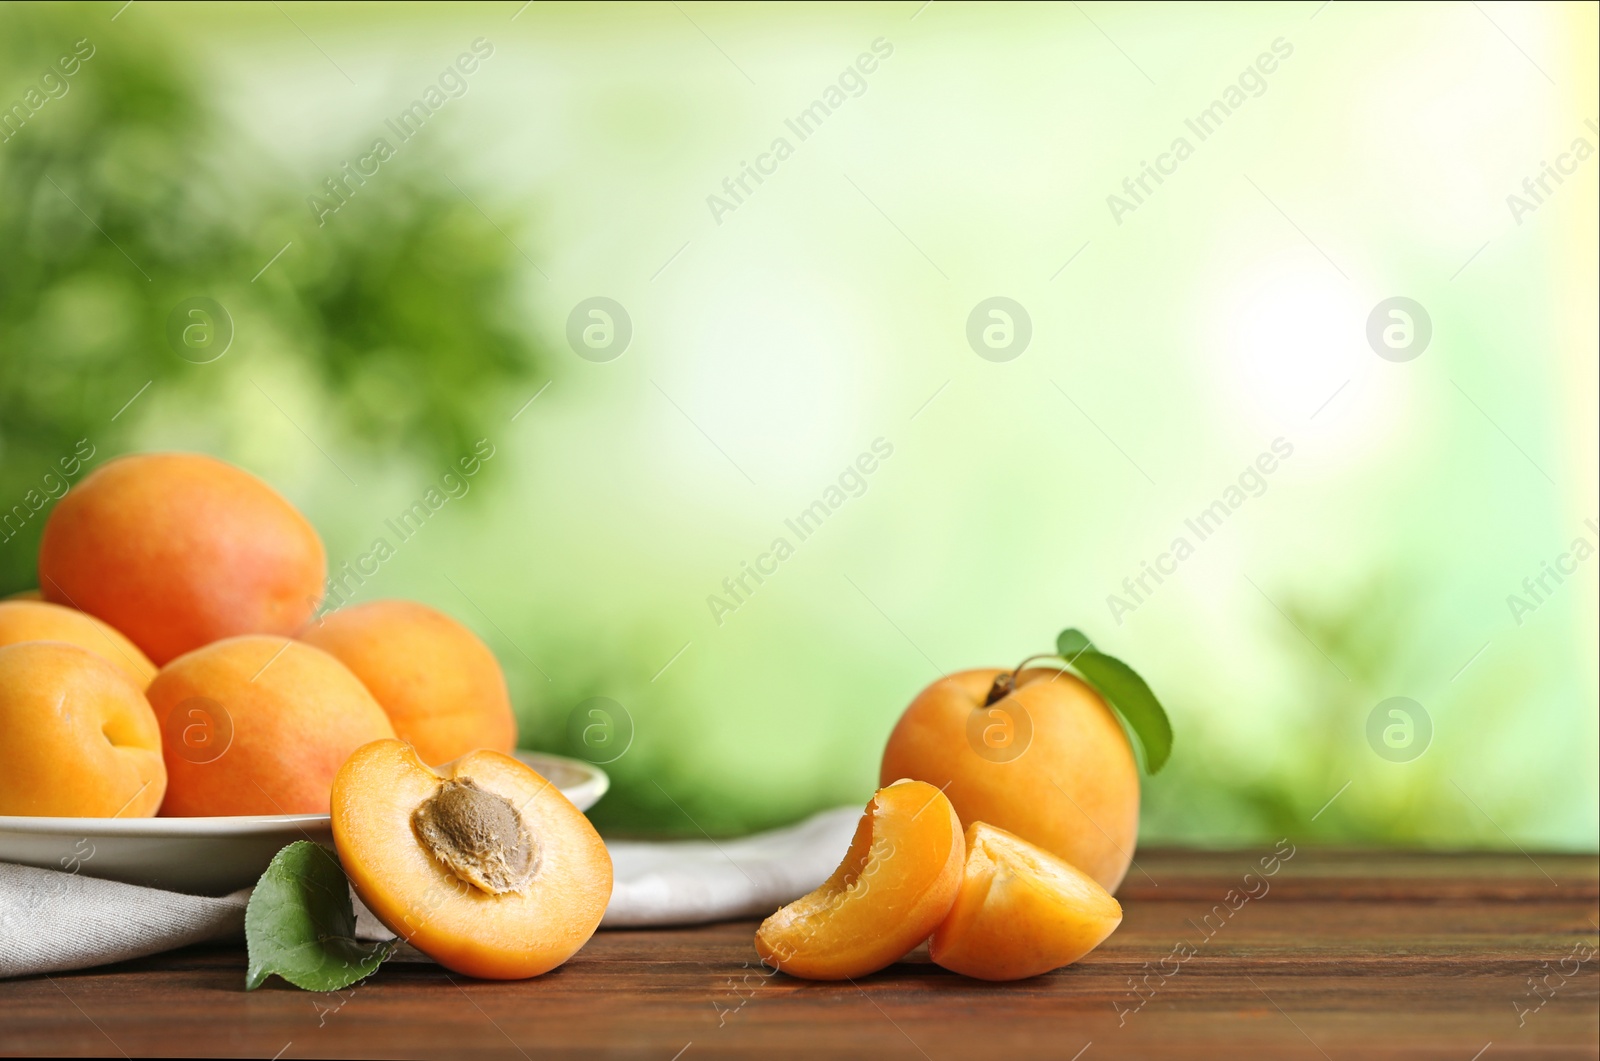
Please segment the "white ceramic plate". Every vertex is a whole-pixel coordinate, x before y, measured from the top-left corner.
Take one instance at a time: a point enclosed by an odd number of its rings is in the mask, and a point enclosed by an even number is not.
[[[279,849],[296,840],[306,839],[332,846],[331,824],[328,815],[120,818],[0,816],[0,860],[193,894],[220,895],[253,884]],[[580,810],[587,810],[608,790],[610,780],[602,769],[580,760],[519,750],[515,756],[556,785]]]

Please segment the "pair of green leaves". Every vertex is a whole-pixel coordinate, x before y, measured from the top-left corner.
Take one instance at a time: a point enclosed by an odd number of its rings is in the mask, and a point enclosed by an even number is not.
[[[315,991],[338,991],[370,976],[395,949],[394,942],[367,943],[355,939],[356,921],[345,874],[334,853],[311,841],[296,841],[278,852],[254,889],[246,909],[245,924],[248,958],[246,990],[253,990],[275,974],[299,988]]]
[[[1165,711],[1146,682],[1130,667],[1119,659],[1098,651],[1088,637],[1076,628],[1067,628],[1057,638],[1057,652],[1065,663],[1101,694],[1136,739],[1135,744],[1141,751],[1146,772],[1154,775],[1169,759],[1173,738],[1172,729]]]

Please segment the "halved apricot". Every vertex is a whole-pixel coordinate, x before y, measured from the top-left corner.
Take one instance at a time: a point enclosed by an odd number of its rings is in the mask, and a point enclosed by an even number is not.
[[[1073,963],[1103,942],[1122,921],[1120,904],[1091,877],[1056,856],[1005,831],[981,822],[974,822],[965,835],[966,862],[960,891],[949,913],[932,936],[931,957],[939,966],[975,978],[998,981],[1034,976]]]
[[[340,768],[332,789],[332,831],[341,862],[362,901],[392,931],[446,967],[469,976],[491,979],[516,979],[539,975],[563,963],[581,948],[598,926],[611,895],[612,865],[605,846],[585,816],[552,783],[512,757],[494,751],[476,750],[437,770],[424,765],[410,744],[388,738],[363,745]]]
[[[770,915],[758,928],[755,944],[762,961],[792,976],[832,981],[868,974],[891,964],[926,940],[950,909],[961,883],[964,846],[960,822],[950,802],[938,788],[919,781],[902,780],[879,790],[868,804],[844,860],[821,887]]]

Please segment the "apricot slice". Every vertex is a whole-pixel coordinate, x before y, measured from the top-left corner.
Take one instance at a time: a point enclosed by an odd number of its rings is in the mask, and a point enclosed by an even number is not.
[[[31,641],[61,641],[77,645],[101,656],[121,668],[142,691],[156,675],[156,667],[128,638],[100,619],[75,609],[35,599],[8,599],[0,602],[0,645]]]
[[[242,636],[210,644],[173,660],[160,671],[145,693],[161,726],[169,789],[160,812],[167,816],[328,814],[331,785],[338,770],[352,752],[370,741],[395,735],[385,713],[358,679],[335,658],[311,646],[282,637]]]
[[[139,688],[124,671],[96,653],[66,642],[32,641],[0,647],[0,815],[146,817],[155,813],[167,785],[158,722]]]
[[[159,665],[215,640],[246,634],[291,634],[311,616],[323,596],[326,565],[323,543],[308,521],[286,500],[262,480],[223,461],[193,453],[155,453],[118,457],[92,472],[57,502],[42,531],[38,563],[43,598],[78,608],[113,624]]]
[[[490,979],[518,979],[539,975],[562,964],[582,947],[599,925],[612,891],[612,863],[603,842],[585,816],[552,783],[512,757],[490,750],[474,751],[437,770],[425,765],[410,745],[393,739],[374,741],[357,750],[340,769],[332,787],[332,830],[341,862],[362,902],[392,931],[446,967],[469,976]]]
[[[391,719],[397,736],[413,745],[425,763],[445,763],[477,748],[511,752],[516,746],[516,724],[502,670],[491,650],[470,630],[452,618],[421,604],[400,600],[381,600],[344,607],[319,619],[300,635],[300,639],[334,655],[361,679]]]
[[[966,862],[960,890],[949,913],[933,934],[930,957],[940,966],[973,978],[1000,981],[1030,977],[1073,963],[1103,942],[1121,922],[1120,904],[1091,877],[1052,854],[1009,833],[982,822],[974,822],[965,835]]]
[[[907,954],[929,936],[949,911],[961,884],[964,844],[960,822],[947,798],[935,787],[919,781],[902,780],[879,790],[867,806],[845,858],[828,880],[813,892],[778,910],[759,926],[754,943],[762,961],[792,976],[822,980],[853,978],[881,969]]]

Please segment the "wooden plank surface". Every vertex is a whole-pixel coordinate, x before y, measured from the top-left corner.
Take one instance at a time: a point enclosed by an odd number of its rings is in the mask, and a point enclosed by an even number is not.
[[[338,995],[307,994],[279,984],[246,994],[242,947],[195,948],[99,970],[0,982],[0,1048],[9,1053],[284,1057],[608,1057],[692,1061],[700,1057],[1049,1058],[1437,1058],[1457,1061],[1600,1056],[1600,864],[1594,856],[1370,853],[1298,849],[1266,876],[1263,849],[1233,852],[1145,851],[1120,893],[1126,918],[1116,935],[1077,966],[1030,981],[992,986],[945,973],[920,955],[855,983],[806,983],[771,974],[756,963],[750,921],[676,930],[602,932],[569,964],[539,980],[511,983],[472,982],[426,962],[392,962],[365,984]]]

